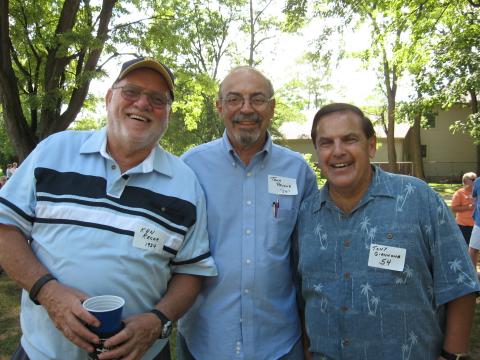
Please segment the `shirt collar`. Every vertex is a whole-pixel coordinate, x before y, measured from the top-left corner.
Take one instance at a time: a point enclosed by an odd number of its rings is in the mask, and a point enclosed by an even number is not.
[[[127,173],[146,173],[154,171],[161,173],[172,178],[173,174],[172,167],[168,158],[165,150],[160,147],[160,145],[156,145],[145,159],[138,165],[133,168],[128,170]],[[94,131],[81,147],[80,152],[82,154],[86,154],[99,153],[103,158],[113,160],[106,150],[107,138],[107,128],[105,127],[97,131]]]
[[[371,182],[367,191],[357,206],[359,206],[367,201],[372,198],[377,197],[395,197],[390,186],[389,176],[393,175],[384,171],[376,165],[372,165],[373,175]],[[312,210],[315,212],[319,211],[322,206],[324,206],[327,201],[332,201],[328,189],[328,181],[322,188],[319,193],[319,201],[314,205]]]

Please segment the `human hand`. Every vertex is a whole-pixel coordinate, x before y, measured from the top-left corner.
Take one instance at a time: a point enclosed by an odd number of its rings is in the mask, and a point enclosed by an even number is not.
[[[100,322],[91,314],[83,308],[82,303],[88,296],[76,289],[64,285],[56,281],[50,281],[42,287],[37,297],[40,303],[46,310],[50,318],[54,324],[63,334],[68,339],[76,345],[89,353],[95,350],[92,344],[98,344],[100,340],[97,335],[88,330],[85,324],[93,326],[99,326]]]
[[[109,351],[101,353],[98,357],[100,359],[117,359],[128,360],[141,359],[141,358],[159,337],[161,330],[160,321],[153,313],[146,313],[132,316],[124,320],[125,328],[114,336],[103,343],[106,348],[112,348]]]

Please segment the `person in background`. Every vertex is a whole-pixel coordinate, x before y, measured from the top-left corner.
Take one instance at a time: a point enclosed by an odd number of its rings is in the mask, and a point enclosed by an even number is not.
[[[472,196],[472,192],[473,184],[476,178],[476,174],[473,172],[467,172],[462,177],[462,182],[463,186],[455,192],[452,198],[451,207],[452,210],[455,214],[455,219],[462,233],[468,246],[474,223],[473,217],[474,203]]]
[[[385,172],[370,162],[376,151],[376,137],[372,123],[358,107],[343,103],[334,103],[321,108],[314,117],[311,134],[322,174],[328,179],[323,188],[304,202],[300,211],[298,223],[299,255],[299,270],[305,307],[305,322],[312,359],[373,360],[429,359],[467,359],[470,334],[474,313],[475,299],[480,287],[462,236],[447,205],[425,182],[413,177]]]
[[[1,176],[0,179],[0,189],[5,185],[8,179],[7,176]]]
[[[11,170],[12,170],[12,164],[7,164],[6,173],[5,173],[8,179],[9,178],[13,175],[11,174],[13,174]]]
[[[303,360],[302,335],[292,260],[292,238],[299,208],[302,201],[317,189],[315,174],[301,155],[273,143],[268,131],[275,109],[274,91],[271,82],[261,72],[250,67],[242,66],[232,70],[221,83],[216,107],[226,129],[222,138],[199,146],[187,152],[181,157],[195,172],[205,192],[207,201],[208,227],[211,251],[218,269],[219,277],[206,279],[199,296],[194,305],[179,322],[177,345],[178,360],[190,359],[207,360],[269,360],[274,359]]]
[[[472,232],[470,238],[468,251],[472,261],[472,262],[476,268],[478,265],[478,256],[480,249],[480,195],[479,197],[480,190],[480,181],[477,177],[473,184],[472,192],[472,196],[474,204],[473,218],[474,222]]]
[[[13,175],[17,169],[17,162],[13,162],[10,170],[10,171],[12,177]]]
[[[216,276],[216,269],[209,252],[204,194],[192,171],[178,158],[164,151],[157,143],[167,129],[174,93],[174,77],[166,66],[152,59],[137,58],[124,63],[117,79],[106,94],[107,126],[99,131],[66,131],[55,134],[42,141],[21,165],[0,193],[0,264],[7,274],[23,288],[20,319],[22,332],[21,343],[12,360],[86,359],[101,339],[86,326],[99,326],[99,321],[82,307],[82,301],[91,296],[116,295],[125,299],[123,314],[124,329],[106,341],[103,346],[112,349],[99,355],[99,359],[123,359],[170,360],[168,338],[172,321],[180,317],[193,302],[199,291],[203,276]]]

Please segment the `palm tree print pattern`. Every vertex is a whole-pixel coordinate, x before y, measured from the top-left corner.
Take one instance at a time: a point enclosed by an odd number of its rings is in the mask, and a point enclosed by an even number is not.
[[[472,278],[464,271],[463,270],[459,259],[454,259],[456,260],[450,261],[447,263],[450,265],[450,269],[456,274],[458,273],[457,282],[459,284],[463,283],[472,288],[476,287],[476,282],[477,280]]]
[[[401,194],[397,196],[396,207],[396,211],[398,212],[402,212],[408,197],[414,192],[414,188],[412,184],[411,183],[407,183],[404,187]]]
[[[396,284],[406,284],[408,279],[412,278],[413,274],[413,269],[411,268],[407,265],[405,265],[405,268],[401,275],[396,278],[395,283]]]
[[[313,288],[316,293],[320,295],[321,298],[320,303],[320,310],[322,313],[326,313],[327,311],[328,301],[326,297],[321,294],[324,286],[321,284],[316,284],[318,285],[313,285]]]
[[[323,227],[320,223],[316,225],[314,231],[315,236],[320,240],[320,250],[326,250],[328,245],[327,240],[328,236],[326,232],[327,231],[324,231]]]
[[[377,230],[377,226],[370,227],[370,219],[368,216],[364,216],[360,224],[361,226],[361,232],[365,234],[364,241],[365,247],[367,250],[371,248],[370,247],[372,243],[375,238]]]
[[[361,286],[361,294],[365,296],[366,298],[367,306],[368,310],[368,314],[372,316],[376,316],[376,314],[379,302],[380,302],[380,298],[375,296],[370,296],[370,293],[374,291],[368,282],[362,285]]]
[[[409,360],[411,355],[412,348],[418,343],[418,339],[416,335],[413,331],[410,331],[408,338],[408,342],[402,345],[402,360]]]

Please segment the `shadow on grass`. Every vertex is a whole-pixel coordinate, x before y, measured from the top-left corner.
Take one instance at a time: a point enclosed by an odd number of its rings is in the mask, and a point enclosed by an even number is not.
[[[21,291],[19,287],[4,274],[0,274],[0,360],[9,359],[15,350],[19,342],[20,337],[19,312]]]

